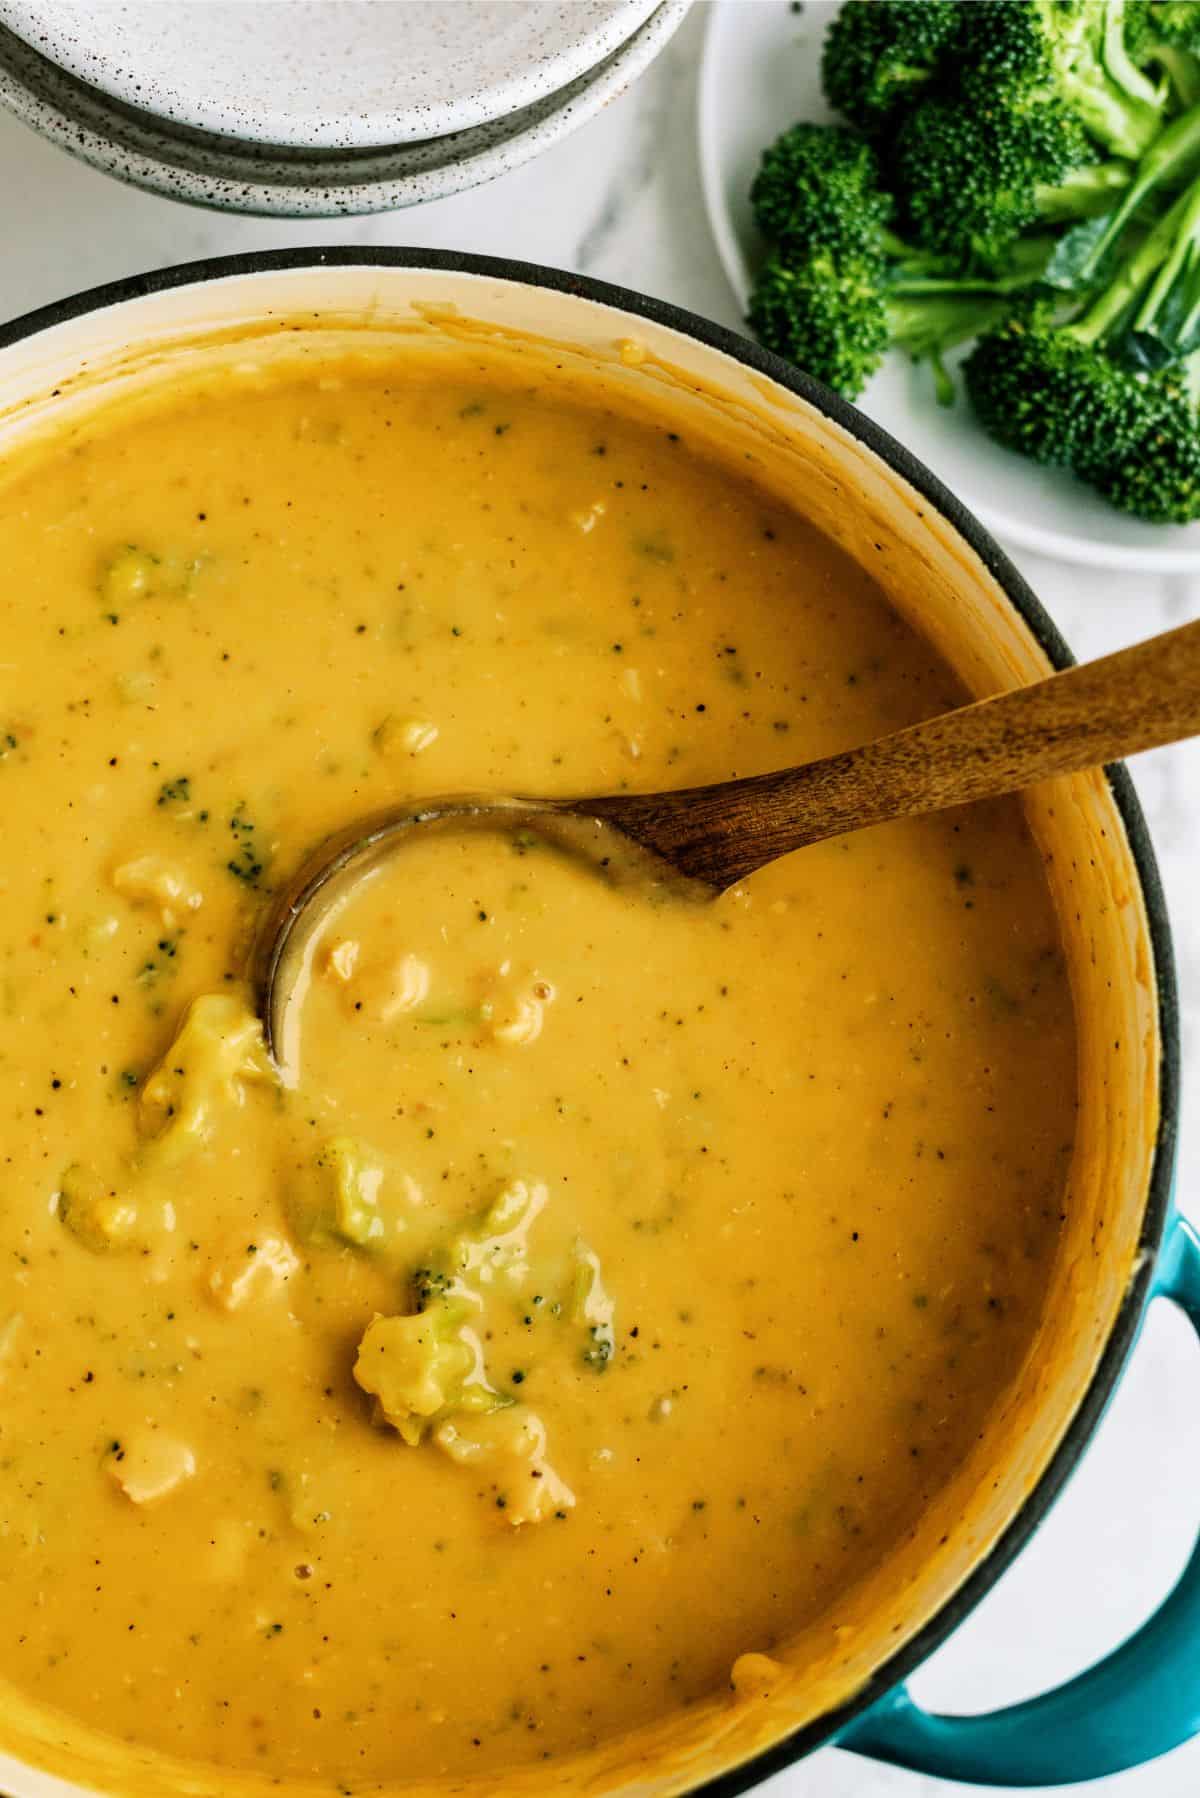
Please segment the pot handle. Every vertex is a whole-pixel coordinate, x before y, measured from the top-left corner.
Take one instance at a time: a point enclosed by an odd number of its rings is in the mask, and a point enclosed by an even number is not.
[[[921,1709],[901,1685],[838,1735],[837,1745],[868,1757],[956,1781],[1016,1787],[1052,1786],[1103,1777],[1149,1761],[1200,1733],[1200,1540],[1173,1591],[1150,1619],[1113,1653],[1071,1681],[1040,1697],[977,1717],[934,1715]],[[1185,1219],[1172,1216],[1150,1296],[1170,1298],[1184,1312],[1200,1335],[1200,1235]]]

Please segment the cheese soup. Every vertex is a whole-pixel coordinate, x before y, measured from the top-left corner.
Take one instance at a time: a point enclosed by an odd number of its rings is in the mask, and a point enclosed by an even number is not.
[[[713,782],[833,752],[960,703],[958,683],[856,564],[750,478],[662,420],[545,379],[521,379],[475,350],[451,368],[398,352],[391,364],[337,357],[269,379],[235,370],[27,453],[0,487],[6,632],[0,662],[0,1110],[0,1679],[64,1721],[208,1765],[218,1791],[242,1768],[344,1794],[415,1776],[488,1774],[583,1748],[726,1686],[738,1658],[827,1625],[856,1584],[890,1562],[1008,1391],[1037,1329],[1061,1226],[1076,1101],[1072,1005],[1042,861],[1016,801],[882,827],[788,857],[707,906],[615,888],[534,835],[449,834],[409,844],[341,897],[317,933],[297,1011],[297,1065],[285,1082],[266,1054],[247,975],[255,931],[273,889],[324,834],[401,796],[467,791],[559,795]]]

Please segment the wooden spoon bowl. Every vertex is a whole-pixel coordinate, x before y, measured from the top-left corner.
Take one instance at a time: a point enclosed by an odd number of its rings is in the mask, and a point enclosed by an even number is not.
[[[657,793],[621,793],[561,800],[488,796],[460,796],[401,803],[351,824],[319,844],[275,897],[259,937],[254,980],[268,1048],[283,1066],[284,1021],[297,954],[338,892],[419,831],[480,830],[533,833],[579,855],[610,881],[646,883],[697,899],[711,899],[778,857],[821,840],[895,818],[914,816],[1020,790],[1039,781],[1095,767],[1200,732],[1200,625],[1197,621],[1105,658],[939,716],[841,754],[735,781]]]

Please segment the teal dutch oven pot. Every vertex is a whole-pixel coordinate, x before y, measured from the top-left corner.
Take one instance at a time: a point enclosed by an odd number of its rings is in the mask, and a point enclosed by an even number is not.
[[[766,1724],[741,1728],[739,1701],[722,1694],[686,1714],[687,1751],[663,1761],[637,1733],[578,1778],[569,1763],[538,1776],[545,1791],[656,1798],[687,1791],[732,1798],[823,1744],[954,1780],[1012,1786],[1057,1785],[1113,1773],[1161,1755],[1200,1731],[1200,1547],[1160,1609],[1118,1650],[1051,1693],[980,1717],[932,1715],[911,1699],[904,1682],[982,1598],[1036,1530],[1077,1465],[1116,1385],[1152,1302],[1176,1304],[1200,1332],[1200,1240],[1170,1204],[1179,1086],[1179,1038],[1169,930],[1150,843],[1129,776],[1120,766],[1027,796],[1062,922],[1080,1032],[1080,1142],[1072,1169],[1062,1273],[1043,1362],[1033,1355],[1010,1417],[997,1423],[998,1461],[975,1478],[989,1503],[939,1520],[932,1499],[928,1555],[900,1601],[823,1672],[818,1688],[778,1650],[782,1697],[767,1699]],[[833,394],[748,341],[670,305],[567,273],[482,257],[399,249],[283,251],[194,264],[103,287],[0,327],[0,457],[98,391],[137,379],[139,359],[169,379],[174,357],[195,358],[225,336],[243,346],[284,341],[280,328],[466,332],[465,320],[510,343],[539,340],[595,361],[615,383],[650,385],[694,430],[740,435],[768,478],[863,563],[979,693],[1069,664],[1067,645],[1011,563],[947,489],[893,440]],[[0,1791],[27,1798],[122,1789],[100,1746],[55,1760],[48,1732],[0,1695]],[[221,1792],[222,1781],[181,1768],[150,1783],[155,1794]]]

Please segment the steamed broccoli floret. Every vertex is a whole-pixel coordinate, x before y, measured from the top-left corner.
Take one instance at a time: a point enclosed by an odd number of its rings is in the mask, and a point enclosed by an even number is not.
[[[967,9],[956,0],[848,0],[833,21],[825,41],[822,64],[822,83],[829,102],[864,131],[875,132],[893,123],[898,114],[909,107],[939,73],[959,37]]]
[[[452,1271],[455,1275],[479,1285],[488,1285],[502,1276],[511,1281],[518,1281],[527,1272],[529,1231],[547,1202],[548,1191],[544,1183],[513,1180],[502,1191],[475,1226],[457,1237],[450,1251]]]
[[[1127,15],[1126,0],[971,0],[962,7],[966,25],[962,56],[981,86],[991,82],[1029,106],[1055,106],[1068,111],[1096,142],[1115,155],[1137,159],[1164,125],[1169,95],[1137,65],[1126,42],[1126,33],[1137,40],[1142,30],[1140,14]]]
[[[416,1189],[411,1179],[391,1168],[380,1153],[360,1138],[341,1136],[326,1141],[307,1164],[300,1168],[287,1193],[287,1212],[293,1232],[304,1243],[320,1245],[341,1244],[376,1256],[396,1250],[405,1237],[409,1220],[406,1213]]]
[[[318,1163],[327,1180],[332,1204],[332,1224],[336,1233],[349,1243],[362,1247],[380,1245],[390,1233],[388,1219],[380,1212],[379,1199],[384,1180],[384,1171],[379,1158],[367,1145],[354,1138],[339,1137],[326,1144],[319,1154]]]
[[[768,239],[802,248],[825,248],[840,254],[851,252],[878,253],[882,234],[893,210],[891,198],[881,188],[878,160],[871,145],[848,129],[802,122],[782,134],[765,152],[750,195],[759,227]]]
[[[375,1318],[362,1339],[354,1371],[358,1384],[375,1397],[384,1417],[415,1447],[435,1422],[461,1414],[484,1415],[512,1401],[487,1380],[480,1338],[473,1326],[483,1312],[485,1289],[499,1279],[517,1283],[527,1271],[528,1231],[546,1202],[547,1190],[541,1183],[511,1182],[474,1225],[456,1235],[412,1277],[413,1314]]]
[[[528,1233],[549,1196],[544,1184],[512,1181],[474,1224],[450,1237],[412,1277],[413,1313],[373,1319],[361,1340],[354,1368],[355,1381],[376,1400],[377,1415],[414,1448],[427,1439],[446,1456],[489,1483],[496,1507],[514,1527],[567,1515],[575,1496],[546,1460],[546,1432],[539,1416],[490,1383],[482,1346],[499,1314],[490,1307],[493,1294],[509,1305],[528,1276]],[[574,1312],[589,1331],[589,1352],[607,1361],[612,1351],[612,1303],[604,1288],[597,1259],[581,1244],[576,1246]],[[513,1385],[524,1382],[523,1370],[512,1373]]]
[[[1200,0],[1143,0],[1143,4],[1136,10],[1137,29],[1132,48],[1135,54],[1148,40],[1200,53]]]
[[[923,246],[958,263],[964,269],[1002,270],[1021,234],[1039,224],[1080,217],[1111,204],[1115,184],[1119,190],[1128,184],[1128,171],[1096,162],[1083,130],[1067,110],[1053,101],[1028,103],[1023,96],[989,88],[971,78],[960,96],[932,96],[910,114],[897,138],[892,174],[914,232]]]
[[[1149,441],[1173,394],[1169,383],[1147,380],[1131,358],[1138,344],[1161,343],[1158,333],[1169,328],[1195,331],[1195,314],[1176,317],[1177,284],[1187,284],[1200,246],[1200,182],[1196,182],[1129,256],[1109,285],[1080,317],[1059,324],[1047,303],[980,340],[964,368],[968,391],[981,422],[996,440],[1036,460],[1089,471],[1089,477]]]
[[[767,152],[753,194],[760,225],[777,243],[758,275],[748,319],[761,341],[847,396],[855,397],[878,366],[889,343],[896,342],[935,363],[946,348],[994,324],[1001,313],[993,296],[1027,286],[1040,278],[1053,245],[1046,238],[1014,244],[1003,276],[961,278],[958,259],[906,245],[887,225],[892,203],[881,184],[878,159],[872,146],[842,127],[807,124],[785,132]],[[940,397],[950,397],[944,377],[939,375]]]
[[[64,1171],[57,1197],[57,1217],[66,1229],[93,1253],[133,1250],[144,1246],[138,1235],[138,1213],[136,1205],[127,1195],[120,1194],[93,1172],[76,1164]]]
[[[101,1177],[91,1168],[75,1163],[63,1172],[54,1207],[59,1222],[81,1245],[97,1255],[137,1254],[145,1257],[168,1245],[176,1224],[170,1183],[156,1182],[144,1167],[125,1165],[115,1183]]]
[[[1160,68],[1166,74],[1176,95],[1184,105],[1193,104],[1200,95],[1200,0],[1127,0],[1128,14],[1127,39],[1132,57],[1140,65]]]
[[[1200,518],[1200,358],[1190,358],[1184,382],[1165,384],[1161,406],[1139,436],[1117,454],[1104,454],[1095,466],[1084,465],[1079,471],[1114,507],[1154,523],[1186,524]]]
[[[376,1399],[381,1413],[409,1446],[417,1446],[435,1421],[457,1414],[485,1414],[510,1402],[490,1385],[484,1372],[479,1339],[465,1322],[458,1298],[449,1295],[418,1314],[375,1317],[361,1339],[353,1372],[357,1384]]]
[[[245,1103],[246,1088],[252,1084],[276,1085],[279,1075],[264,1045],[261,1023],[243,1000],[229,992],[200,995],[190,1003],[175,1037],[158,1066],[143,1083],[138,1103],[139,1126],[152,1141],[147,1148],[160,1165],[175,1163],[204,1144],[216,1130],[222,1117]]]
[[[890,340],[881,264],[876,258],[853,255],[838,259],[823,249],[797,260],[782,251],[773,252],[759,273],[749,309],[749,322],[762,343],[848,397],[856,397],[879,365]]]
[[[781,134],[766,150],[750,193],[760,231],[793,263],[822,248],[838,258],[857,255],[868,262],[889,263],[889,284],[902,279],[909,288],[915,279],[953,279],[961,275],[961,258],[905,242],[890,226],[896,203],[885,189],[876,147],[845,127],[802,122]],[[1082,169],[1045,203],[1057,218],[1076,215],[1086,203],[1076,196],[1086,191],[1088,205],[1099,193],[1099,204],[1109,201],[1114,187],[1112,165],[1105,165],[1106,175],[1097,181],[1095,168]],[[1025,279],[1041,272],[1049,248],[1043,243],[1014,246],[1009,270]],[[1120,170],[1117,187],[1127,184],[1129,172]]]
[[[1136,443],[1152,418],[1145,382],[1086,338],[1056,324],[1051,307],[1041,307],[1028,317],[1012,318],[997,331],[983,335],[963,368],[967,390],[981,424],[996,441],[1038,462],[1075,467],[1107,443],[1116,449]]]
[[[415,1307],[418,1312],[424,1312],[440,1302],[455,1297],[456,1278],[441,1268],[423,1266],[412,1275],[412,1284]]]
[[[920,359],[931,359],[937,374],[939,399],[948,404],[953,396],[939,363],[944,352],[996,325],[1011,309],[1012,302],[993,286],[914,276],[914,292],[907,292],[903,280],[889,288],[883,268],[860,257],[837,262],[824,251],[791,264],[779,252],[770,258],[759,275],[748,319],[763,343],[850,399],[856,397],[879,366],[887,346],[894,344]]]

